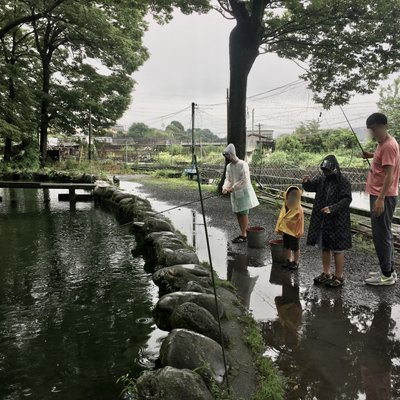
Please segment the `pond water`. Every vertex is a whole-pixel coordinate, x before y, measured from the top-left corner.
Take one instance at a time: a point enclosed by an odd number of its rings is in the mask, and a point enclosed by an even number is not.
[[[151,308],[158,295],[149,275],[144,272],[142,258],[132,258],[131,251],[135,244],[133,236],[128,233],[128,228],[119,226],[112,215],[95,208],[93,203],[79,203],[71,211],[68,203],[60,203],[57,199],[58,190],[50,190],[50,202],[44,202],[43,192],[31,189],[0,190],[3,201],[0,208],[0,400],[13,400],[29,398],[36,400],[58,399],[67,400],[93,399],[100,400],[118,399],[122,388],[115,383],[117,378],[126,373],[136,376],[144,369],[151,368],[158,351],[160,335],[151,318]]]
[[[368,306],[354,304],[348,299],[353,297],[352,292],[343,297],[340,292],[322,291],[312,285],[301,283],[300,277],[273,264],[269,249],[249,249],[238,254],[229,243],[226,231],[210,226],[209,230],[214,267],[220,277],[230,280],[236,287],[243,303],[260,323],[267,349],[265,354],[272,358],[288,380],[287,400],[379,400],[400,399],[400,306],[398,300],[389,295],[380,297],[379,292],[371,292]],[[208,261],[201,214],[187,207],[182,207],[165,213],[176,227],[188,236],[190,243],[194,245],[202,261]],[[144,187],[134,182],[121,181],[121,187],[136,194],[147,195]],[[176,205],[147,196],[154,208],[160,212]]]

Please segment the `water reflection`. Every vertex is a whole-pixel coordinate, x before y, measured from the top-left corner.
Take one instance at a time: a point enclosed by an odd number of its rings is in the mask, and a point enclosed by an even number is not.
[[[392,334],[396,324],[391,315],[392,306],[386,302],[380,302],[375,309],[348,306],[342,301],[341,297],[330,292],[322,293],[319,299],[301,299],[302,295],[295,278],[289,278],[284,271],[277,269],[271,275],[271,282],[282,287],[282,295],[275,298],[278,315],[278,319],[262,322],[263,335],[269,348],[268,354],[275,354],[275,362],[289,379],[289,391],[286,399],[323,400],[350,399],[382,400],[399,398],[398,384],[399,380],[399,370],[393,371],[391,359],[399,357],[400,343]]]
[[[270,263],[268,250],[259,250],[247,249],[247,253],[241,254],[228,250],[227,267],[227,277],[235,286],[244,305],[249,308],[261,323],[264,338],[268,348],[267,354],[272,357],[290,382],[286,400],[326,400],[349,399],[384,400],[400,398],[400,331],[395,321],[399,320],[400,307],[384,300],[370,307],[349,305],[342,300],[341,292],[322,290],[317,293],[311,289],[307,290],[299,284],[299,276]]]
[[[78,203],[72,213],[68,203],[58,203],[56,191],[50,190],[50,203],[43,191],[16,189],[2,191],[3,201],[0,207],[0,399],[14,400],[26,397],[43,400],[52,399],[117,399],[121,388],[115,385],[116,378],[128,372],[135,376],[143,369],[154,365],[153,343],[157,344],[158,335],[151,319],[151,309],[158,292],[151,282],[151,278],[143,272],[143,259],[132,257],[130,251],[134,245],[132,236],[127,234],[128,230],[120,227],[116,224],[113,216],[94,208],[91,203]]]
[[[248,267],[249,262],[247,254],[240,254],[228,252],[227,267],[227,279],[236,287],[238,295],[241,300],[243,304],[246,308],[250,308],[250,302],[251,294],[259,277],[258,275],[254,276],[251,276]]]

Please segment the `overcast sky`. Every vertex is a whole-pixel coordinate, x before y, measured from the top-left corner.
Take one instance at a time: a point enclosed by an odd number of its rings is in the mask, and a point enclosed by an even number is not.
[[[196,15],[186,16],[176,12],[173,20],[168,25],[159,25],[152,21],[145,36],[144,42],[150,53],[150,58],[134,76],[137,83],[135,89],[131,106],[119,122],[127,127],[134,122],[144,122],[150,126],[162,128],[175,119],[181,121],[187,129],[190,125],[190,112],[189,107],[192,101],[199,104],[196,119],[196,127],[209,128],[220,135],[226,135],[226,89],[229,85],[228,42],[230,32],[234,25],[234,21],[228,21],[215,12],[204,15]],[[301,121],[320,120],[322,127],[331,127],[346,126],[345,119],[338,108],[326,112],[312,102],[312,94],[305,89],[306,83],[298,82],[285,91],[280,90],[248,101],[248,126],[251,130],[253,108],[255,124],[261,124],[262,129],[274,129],[276,133],[291,132]],[[249,76],[248,96],[267,91],[296,81],[302,70],[293,62],[279,58],[273,54],[259,55]],[[367,115],[376,110],[377,94],[368,96],[356,96],[345,109],[354,127],[363,127]],[[164,117],[184,109],[181,113]]]

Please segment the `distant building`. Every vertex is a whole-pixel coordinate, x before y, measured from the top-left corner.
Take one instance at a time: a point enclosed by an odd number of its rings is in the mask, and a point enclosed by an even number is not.
[[[54,161],[67,160],[65,159],[75,158],[75,159],[79,157],[79,151],[80,147],[79,143],[75,142],[68,142],[61,139],[56,138],[52,137],[48,137],[48,146],[47,153],[48,157]]]
[[[247,131],[247,155],[250,159],[256,149],[259,148],[274,150],[275,148],[275,141],[273,137],[274,130],[259,130],[255,129],[254,131]]]
[[[105,130],[109,133],[109,134],[113,136],[117,136],[122,134],[126,134],[127,132],[127,130],[125,126],[123,125],[117,124]]]
[[[113,137],[109,136],[111,137],[94,137],[94,141],[96,142],[105,143],[113,143]]]

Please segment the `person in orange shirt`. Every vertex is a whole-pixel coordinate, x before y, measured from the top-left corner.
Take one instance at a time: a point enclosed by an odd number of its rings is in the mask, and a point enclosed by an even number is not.
[[[297,270],[299,266],[300,252],[300,239],[304,234],[304,212],[301,203],[301,196],[302,192],[297,186],[290,186],[284,194],[284,203],[282,206],[275,230],[278,233],[283,235],[283,246],[286,251],[287,260],[283,267],[293,270]]]
[[[374,153],[364,152],[364,158],[373,158],[372,165],[367,178],[366,191],[370,197],[371,221],[374,245],[380,264],[380,271],[376,273],[372,272],[369,277],[365,281],[366,284],[376,286],[389,286],[395,284],[397,279],[397,275],[394,269],[393,249],[393,236],[391,228],[392,221],[397,202],[398,190],[400,171],[400,157],[399,146],[395,138],[388,133],[387,126],[387,117],[381,113],[374,113],[368,117],[366,124],[372,135],[378,144]]]

